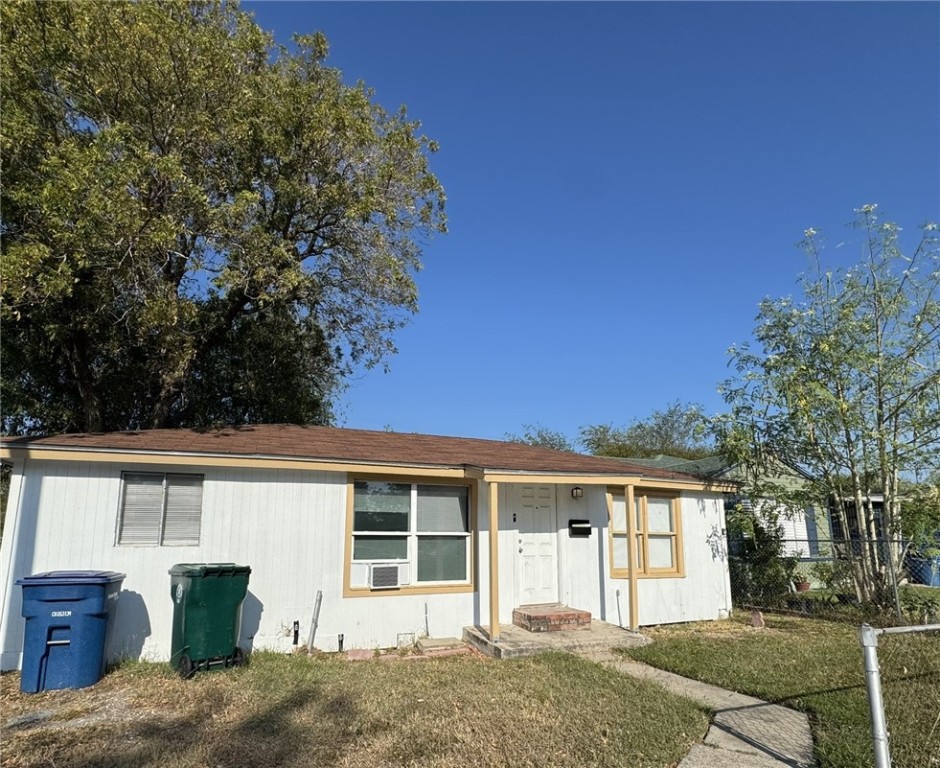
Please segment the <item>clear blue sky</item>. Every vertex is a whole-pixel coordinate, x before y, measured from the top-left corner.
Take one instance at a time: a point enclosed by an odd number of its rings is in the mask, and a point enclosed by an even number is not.
[[[845,228],[854,208],[873,201],[912,238],[917,224],[940,218],[940,3],[243,3],[262,26],[286,44],[293,33],[325,32],[331,47],[328,63],[375,88],[377,101],[390,110],[403,104],[441,146],[431,165],[447,191],[450,233],[428,243],[418,278],[421,310],[398,338],[389,374],[375,368],[352,380],[339,405],[340,426],[498,438],[534,422],[575,436],[582,424],[625,424],[677,400],[702,404],[709,413],[722,410],[715,386],[728,375],[727,348],[749,338],[760,299],[793,294],[805,260],[795,245],[809,226],[828,234],[832,258],[848,264],[861,255],[851,230]]]

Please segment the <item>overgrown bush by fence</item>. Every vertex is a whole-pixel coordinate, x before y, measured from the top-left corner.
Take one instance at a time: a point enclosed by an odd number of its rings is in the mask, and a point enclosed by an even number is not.
[[[880,626],[895,624],[925,624],[940,621],[940,588],[907,583],[912,579],[912,572],[902,570],[903,581],[898,590],[898,604],[885,605],[859,604],[846,560],[840,557],[839,552],[850,546],[857,546],[858,542],[826,542],[822,549],[817,541],[784,539],[770,535],[756,535],[753,540],[738,543],[729,548],[729,569],[733,604],[738,608],[753,608],[791,612],[803,615],[858,623],[869,621]],[[809,550],[818,553],[811,556],[801,555]]]

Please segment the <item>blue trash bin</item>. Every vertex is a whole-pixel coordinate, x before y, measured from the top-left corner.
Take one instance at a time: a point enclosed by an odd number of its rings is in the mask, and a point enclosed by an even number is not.
[[[908,562],[908,566],[912,583],[926,585],[934,587],[940,587],[940,556],[933,557],[909,557]]]
[[[29,693],[58,689],[87,687],[99,681],[104,673],[109,629],[125,574],[109,571],[51,571],[19,579],[16,583],[22,586],[22,614],[26,621],[21,678],[21,691]]]

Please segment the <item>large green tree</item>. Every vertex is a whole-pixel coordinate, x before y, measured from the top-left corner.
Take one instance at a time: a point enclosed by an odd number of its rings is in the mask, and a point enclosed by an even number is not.
[[[821,235],[810,228],[803,244],[810,258],[810,268],[800,279],[802,297],[763,300],[754,333],[756,346],[739,346],[731,350],[736,377],[722,385],[731,413],[718,424],[722,443],[732,459],[748,465],[754,477],[766,476],[761,467],[777,461],[804,468],[816,481],[804,487],[773,489],[797,508],[812,502],[831,506],[844,532],[856,531],[860,542],[843,548],[860,599],[890,605],[910,537],[924,537],[930,504],[920,502],[933,497],[922,488],[905,502],[904,482],[929,476],[940,464],[940,257],[936,224],[926,224],[906,254],[901,247],[899,226],[879,219],[874,204],[859,208],[854,225],[862,257],[850,269],[838,270],[824,266]]]
[[[560,431],[551,429],[538,424],[523,424],[523,433],[505,433],[505,441],[526,444],[539,447],[543,447],[561,451],[573,452],[575,447],[566,435]]]
[[[646,418],[637,420],[622,428],[607,424],[585,426],[580,429],[580,441],[591,454],[628,458],[647,458],[662,454],[689,459],[701,458],[715,451],[710,445],[705,430],[706,420],[700,406],[676,401],[662,410],[655,410]]]
[[[354,366],[379,364],[395,351],[393,333],[416,309],[415,275],[425,237],[445,229],[443,189],[428,167],[428,154],[437,148],[403,110],[387,112],[364,85],[344,85],[340,72],[326,65],[327,45],[321,34],[297,37],[292,51],[280,47],[232,2],[59,3],[10,1],[2,4],[2,257],[2,388],[6,431],[75,431],[254,421],[324,422],[336,388]]]

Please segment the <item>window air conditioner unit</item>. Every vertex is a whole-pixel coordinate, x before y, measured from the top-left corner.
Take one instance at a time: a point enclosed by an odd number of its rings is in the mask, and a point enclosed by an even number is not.
[[[401,563],[371,563],[369,571],[369,586],[373,589],[392,589],[408,584],[408,569],[407,564]]]

